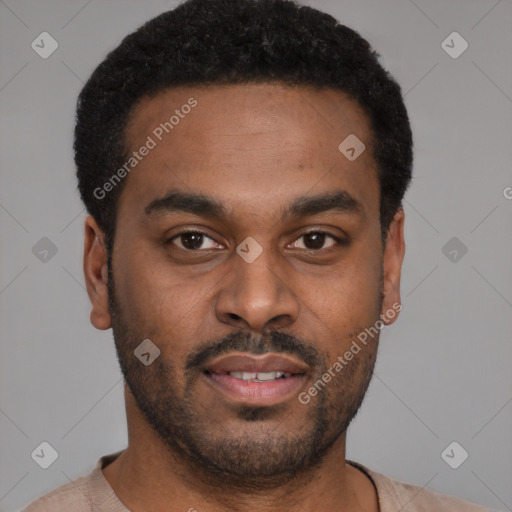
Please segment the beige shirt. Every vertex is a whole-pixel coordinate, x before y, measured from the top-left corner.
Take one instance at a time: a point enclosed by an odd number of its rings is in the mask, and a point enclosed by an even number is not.
[[[128,508],[119,500],[103,475],[102,469],[114,460],[122,452],[118,452],[101,458],[90,475],[79,478],[58,488],[33,502],[21,512],[129,512]],[[419,487],[394,480],[371,470],[357,463],[346,461],[350,464],[364,472],[373,482],[377,490],[380,512],[490,512],[489,510],[456,498],[435,493]]]

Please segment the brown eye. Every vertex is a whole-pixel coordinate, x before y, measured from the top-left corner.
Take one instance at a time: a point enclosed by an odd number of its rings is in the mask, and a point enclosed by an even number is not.
[[[304,239],[304,242],[302,243],[302,247],[299,245],[295,245],[295,248],[305,249],[312,250],[319,250],[331,247],[337,244],[341,244],[341,240],[334,236],[328,233],[320,231],[313,231],[306,233],[297,239],[297,241],[293,244],[297,244],[299,240]],[[323,247],[327,239],[331,239],[333,242],[328,245],[329,246]]]
[[[210,249],[215,248],[216,243],[212,238],[208,236],[204,233],[196,231],[185,231],[178,234],[169,240],[169,242],[185,250],[189,250],[194,251],[204,249]],[[210,246],[204,247],[203,245],[207,239],[210,241]],[[181,242],[176,244],[175,241]]]

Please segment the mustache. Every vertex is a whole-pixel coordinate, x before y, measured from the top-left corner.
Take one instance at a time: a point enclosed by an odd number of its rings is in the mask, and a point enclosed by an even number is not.
[[[303,342],[296,337],[282,332],[272,331],[261,335],[257,335],[249,332],[239,332],[229,334],[220,340],[214,343],[206,343],[202,344],[191,353],[187,358],[185,366],[186,373],[190,374],[199,371],[208,360],[219,355],[235,351],[250,353],[256,355],[262,354],[270,352],[290,354],[296,356],[311,367],[317,366],[320,362],[320,356],[318,350],[311,344]]]

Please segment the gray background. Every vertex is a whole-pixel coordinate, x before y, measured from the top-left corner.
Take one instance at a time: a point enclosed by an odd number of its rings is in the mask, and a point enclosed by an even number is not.
[[[402,283],[404,309],[397,324],[384,331],[376,372],[362,410],[350,428],[348,456],[390,476],[504,511],[512,509],[512,345],[510,338],[512,311],[512,239],[511,234],[512,188],[512,65],[512,3],[508,0],[449,1],[403,0],[310,0],[309,4],[327,11],[365,36],[382,55],[382,61],[402,85],[415,136],[415,178],[405,202],[407,247]],[[72,135],[76,97],[89,74],[122,37],[150,18],[175,5],[175,1],[40,1],[6,0],[0,2],[0,49],[1,167],[0,216],[2,240],[0,282],[1,346],[0,369],[0,511],[14,511],[56,486],[91,471],[100,456],[124,448],[127,440],[121,379],[110,331],[98,332],[89,323],[89,304],[82,278],[83,221],[85,214],[76,191],[72,153]],[[45,471],[29,455],[44,440],[57,449],[59,458]],[[31,47],[31,42],[45,30],[58,41],[59,48],[45,61]],[[470,454],[458,470],[447,466],[440,453],[455,440]],[[470,44],[464,53],[454,60],[442,49],[441,42],[455,30]],[[57,254],[42,263],[31,250],[42,237],[47,237],[57,246]],[[441,250],[455,236],[468,248],[468,253],[454,263]]]

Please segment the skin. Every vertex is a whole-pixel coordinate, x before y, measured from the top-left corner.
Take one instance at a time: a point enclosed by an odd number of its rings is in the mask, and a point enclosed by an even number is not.
[[[379,213],[379,185],[371,147],[369,120],[359,105],[340,91],[269,84],[246,84],[224,86],[172,88],[140,102],[133,110],[126,132],[130,152],[140,147],[156,127],[193,96],[199,103],[131,172],[119,199],[111,279],[115,284],[116,312],[109,303],[107,256],[103,233],[91,215],[85,221],[84,274],[92,305],[91,322],[98,330],[113,327],[119,354],[128,359],[139,342],[148,337],[162,350],[158,360],[144,368],[135,358],[130,374],[145,379],[144,397],[158,404],[157,391],[171,386],[169,381],[157,380],[157,368],[172,368],[172,393],[180,403],[187,403],[197,422],[189,428],[218,444],[244,439],[249,456],[245,462],[257,477],[244,479],[239,475],[217,475],[196,461],[184,447],[169,445],[149,422],[127,384],[125,390],[129,447],[102,472],[121,501],[131,510],[172,510],[227,511],[273,511],[285,508],[290,511],[378,511],[376,491],[366,475],[345,462],[346,434],[341,428],[347,402],[364,396],[377,351],[378,337],[368,344],[333,381],[306,406],[293,397],[259,421],[245,421],[238,408],[199,377],[192,381],[186,394],[185,361],[202,344],[214,344],[234,332],[261,334],[281,331],[318,351],[317,362],[300,391],[304,391],[349,348],[357,333],[371,325],[400,301],[400,275],[404,252],[404,210],[397,211],[383,245]],[[302,472],[264,477],[265,455],[255,461],[256,454],[274,449],[276,458],[284,449],[283,440],[307,446],[323,401],[332,415],[323,435],[327,448],[320,460]],[[223,220],[181,212],[163,212],[148,217],[143,208],[172,189],[205,194],[224,204],[229,215]],[[341,213],[332,211],[281,220],[282,211],[298,196],[321,194],[343,189],[361,205],[359,211]],[[182,228],[192,228],[206,233],[200,253],[182,248],[183,238],[172,238]],[[352,132],[366,144],[366,150],[351,163],[337,147]],[[249,235],[264,249],[256,260],[248,264],[234,250]],[[340,246],[328,236],[313,249],[302,234],[313,229],[347,240]]]

